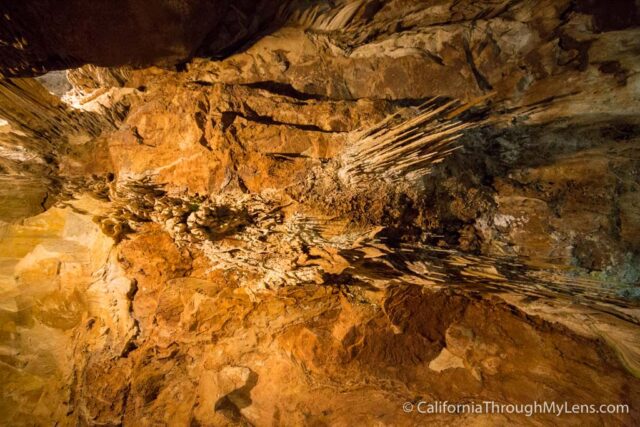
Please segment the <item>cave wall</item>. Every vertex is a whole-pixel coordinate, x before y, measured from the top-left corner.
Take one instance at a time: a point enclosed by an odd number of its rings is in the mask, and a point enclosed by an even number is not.
[[[638,132],[640,117],[638,6],[633,2],[543,0],[527,2],[384,1],[298,2],[281,9],[268,2],[160,2],[152,9],[147,2],[61,2],[38,0],[28,8],[12,2],[1,5],[13,24],[2,26],[0,105],[0,169],[4,186],[0,188],[0,302],[3,385],[0,395],[0,419],[7,424],[114,425],[248,425],[417,424],[425,420],[402,412],[403,401],[476,400],[610,402],[631,404],[631,414],[577,416],[568,424],[635,424],[638,420],[640,349],[638,298],[640,231]],[[365,144],[382,122],[430,135],[449,125],[463,129],[424,145],[418,155],[438,155],[399,177],[383,173],[356,173],[390,154]],[[555,423],[555,414],[529,420],[515,415],[440,415],[427,419],[433,424]],[[429,121],[423,118],[449,102],[454,106]],[[36,75],[69,67],[65,73]],[[423,117],[420,127],[406,125]]]

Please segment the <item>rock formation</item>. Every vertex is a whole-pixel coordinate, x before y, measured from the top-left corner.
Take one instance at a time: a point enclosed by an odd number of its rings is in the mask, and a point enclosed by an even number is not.
[[[512,425],[637,425],[640,420],[640,66],[640,4],[633,0],[433,1],[403,0],[272,1],[124,0],[118,2],[37,0],[0,4],[0,376],[0,422],[7,425]],[[512,403],[627,404],[629,410],[610,414],[420,413],[403,411],[404,402]]]

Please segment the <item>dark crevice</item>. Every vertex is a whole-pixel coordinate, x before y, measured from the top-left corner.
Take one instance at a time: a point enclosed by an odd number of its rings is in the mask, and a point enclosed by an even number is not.
[[[245,408],[251,406],[253,402],[251,398],[251,391],[257,384],[259,376],[251,369],[245,384],[218,399],[214,406],[214,411],[220,413],[227,418],[235,422],[242,422],[244,426],[248,423],[241,411]]]
[[[40,204],[41,207],[43,211],[45,211],[47,210],[47,206],[46,205],[49,197],[49,193],[47,192],[46,192]]]
[[[579,41],[565,33],[560,35],[559,42],[560,48],[567,52],[567,58],[561,59],[559,61],[559,65],[565,65],[574,64],[579,71],[585,71],[589,64],[589,50],[592,43],[592,40]]]
[[[445,66],[444,60],[439,56],[430,51],[425,49],[424,51],[427,56],[433,61],[438,64],[442,66]]]
[[[488,91],[493,90],[492,86],[488,81],[480,72],[475,64],[471,50],[467,40],[464,38],[463,43],[466,59],[474,76],[479,88],[484,91]]]
[[[127,300],[128,304],[128,310],[130,315],[133,319],[133,328],[134,332],[128,340],[122,350],[121,357],[127,358],[130,353],[138,348],[136,341],[140,334],[140,328],[138,320],[134,316],[133,302],[138,291],[138,283],[136,279],[132,279],[130,283],[130,287],[126,295]]]
[[[206,137],[206,129],[207,115],[205,112],[205,106],[200,103],[199,104],[200,111],[195,113],[195,118],[196,124],[201,131],[201,135],[199,140],[199,144],[209,151],[212,151],[212,147],[210,146],[208,141]]]
[[[208,87],[215,85],[211,82],[206,81],[202,80],[194,80],[190,82],[199,86]]]
[[[274,152],[272,153],[266,153],[266,157],[267,156],[275,160],[290,162],[296,159],[307,159],[310,157],[299,153],[278,153]]]
[[[341,132],[325,130],[316,125],[291,123],[274,120],[272,117],[260,115],[250,109],[247,109],[247,115],[239,112],[223,112],[223,118],[226,117],[229,121],[230,116],[237,117],[241,117],[246,120],[261,124],[275,126],[285,126],[306,131],[332,134],[335,133],[343,133]],[[232,118],[231,122],[233,122]]]
[[[329,99],[325,96],[307,93],[299,91],[289,84],[272,81],[264,81],[246,84],[241,85],[252,88],[264,90],[273,94],[305,101],[310,100],[324,101]]]

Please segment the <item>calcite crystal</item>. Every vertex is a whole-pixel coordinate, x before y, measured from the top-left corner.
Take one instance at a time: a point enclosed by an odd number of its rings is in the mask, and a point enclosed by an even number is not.
[[[1,425],[278,425],[638,425],[640,416],[640,6],[633,0],[571,2],[567,0],[498,1],[340,0],[240,1],[168,0],[76,1],[35,0],[0,4],[0,378],[0,421]],[[457,404],[576,404],[600,409],[586,413],[494,411],[419,413],[429,402]]]

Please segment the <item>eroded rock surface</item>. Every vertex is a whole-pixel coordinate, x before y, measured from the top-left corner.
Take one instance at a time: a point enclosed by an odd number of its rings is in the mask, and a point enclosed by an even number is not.
[[[597,2],[541,0],[537,2],[388,1],[290,2],[276,8],[269,2],[164,2],[151,13],[145,3],[127,0],[122,10],[98,3],[36,1],[30,9],[8,4],[2,34],[2,75],[35,76],[54,69],[84,66],[40,77],[0,81],[0,313],[2,317],[0,419],[10,425],[287,425],[554,424],[557,415],[473,414],[406,415],[401,403],[424,401],[529,403],[533,401],[629,404],[630,413],[568,416],[561,419],[570,425],[634,425],[640,421],[640,313],[637,301],[640,275],[639,38],[637,3],[619,0],[606,10]],[[47,14],[58,17],[47,28],[31,25]],[[6,31],[19,38],[8,44]],[[120,22],[104,32],[105,22]],[[59,26],[66,30],[47,40]]]

